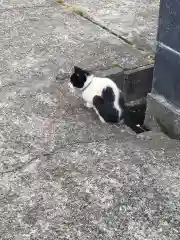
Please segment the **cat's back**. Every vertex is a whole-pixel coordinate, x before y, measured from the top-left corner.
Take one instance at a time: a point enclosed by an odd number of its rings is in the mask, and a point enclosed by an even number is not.
[[[108,87],[112,88],[113,92],[119,91],[118,87],[117,86],[111,79],[107,78],[94,77],[93,79],[93,83],[92,85],[94,90],[99,92],[101,93],[104,89]]]

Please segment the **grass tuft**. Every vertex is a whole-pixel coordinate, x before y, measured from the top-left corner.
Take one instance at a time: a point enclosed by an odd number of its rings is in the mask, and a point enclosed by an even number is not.
[[[85,10],[80,7],[77,7],[72,5],[66,4],[64,0],[57,0],[58,3],[63,4],[72,12],[77,14],[81,16],[84,16],[85,14]]]
[[[121,66],[117,63],[115,63],[109,66],[112,68],[117,68],[115,67],[121,68]]]
[[[64,0],[57,0],[58,3],[63,4],[64,2]]]
[[[73,12],[81,16],[84,16],[85,13],[83,9],[79,7],[71,6],[71,8],[72,12]]]

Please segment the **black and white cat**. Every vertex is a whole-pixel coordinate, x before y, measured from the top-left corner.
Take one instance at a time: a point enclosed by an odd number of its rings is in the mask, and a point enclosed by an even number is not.
[[[104,123],[118,123],[122,121],[124,117],[125,105],[124,97],[122,92],[112,80],[108,78],[95,77],[95,76],[87,71],[75,66],[73,74],[71,76],[69,85],[72,91],[75,89],[79,91],[81,96],[85,102],[86,107],[93,108],[99,117],[100,121]]]

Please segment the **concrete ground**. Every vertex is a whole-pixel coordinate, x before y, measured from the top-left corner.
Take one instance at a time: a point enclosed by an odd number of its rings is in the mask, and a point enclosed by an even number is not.
[[[160,0],[124,0],[111,0],[113,1],[105,0],[93,0],[89,1],[85,0],[64,0],[65,3],[72,5],[88,14],[88,16],[96,22],[96,23],[106,27],[115,34],[123,38],[140,49],[150,52],[154,52],[156,45],[156,36],[157,32],[158,20],[159,6]]]
[[[93,70],[102,70],[118,64],[124,68],[130,68],[150,63],[142,52],[121,40],[112,34],[80,16],[72,12],[65,6],[49,1],[6,0],[0,2],[0,157],[0,240],[47,240],[64,239],[129,240],[178,240],[180,231],[180,183],[179,144],[161,134],[148,133],[137,136],[129,129],[123,125],[119,127],[101,124],[94,113],[84,108],[80,99],[70,94],[67,85],[68,79],[74,63]],[[60,76],[56,81],[56,74]]]

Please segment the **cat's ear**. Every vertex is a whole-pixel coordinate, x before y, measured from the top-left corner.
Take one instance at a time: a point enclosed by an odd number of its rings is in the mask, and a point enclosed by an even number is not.
[[[91,75],[88,71],[80,68],[76,66],[74,66],[74,73],[77,74],[81,74],[87,76]]]
[[[76,73],[84,71],[80,68],[76,66],[74,66],[74,72]]]

